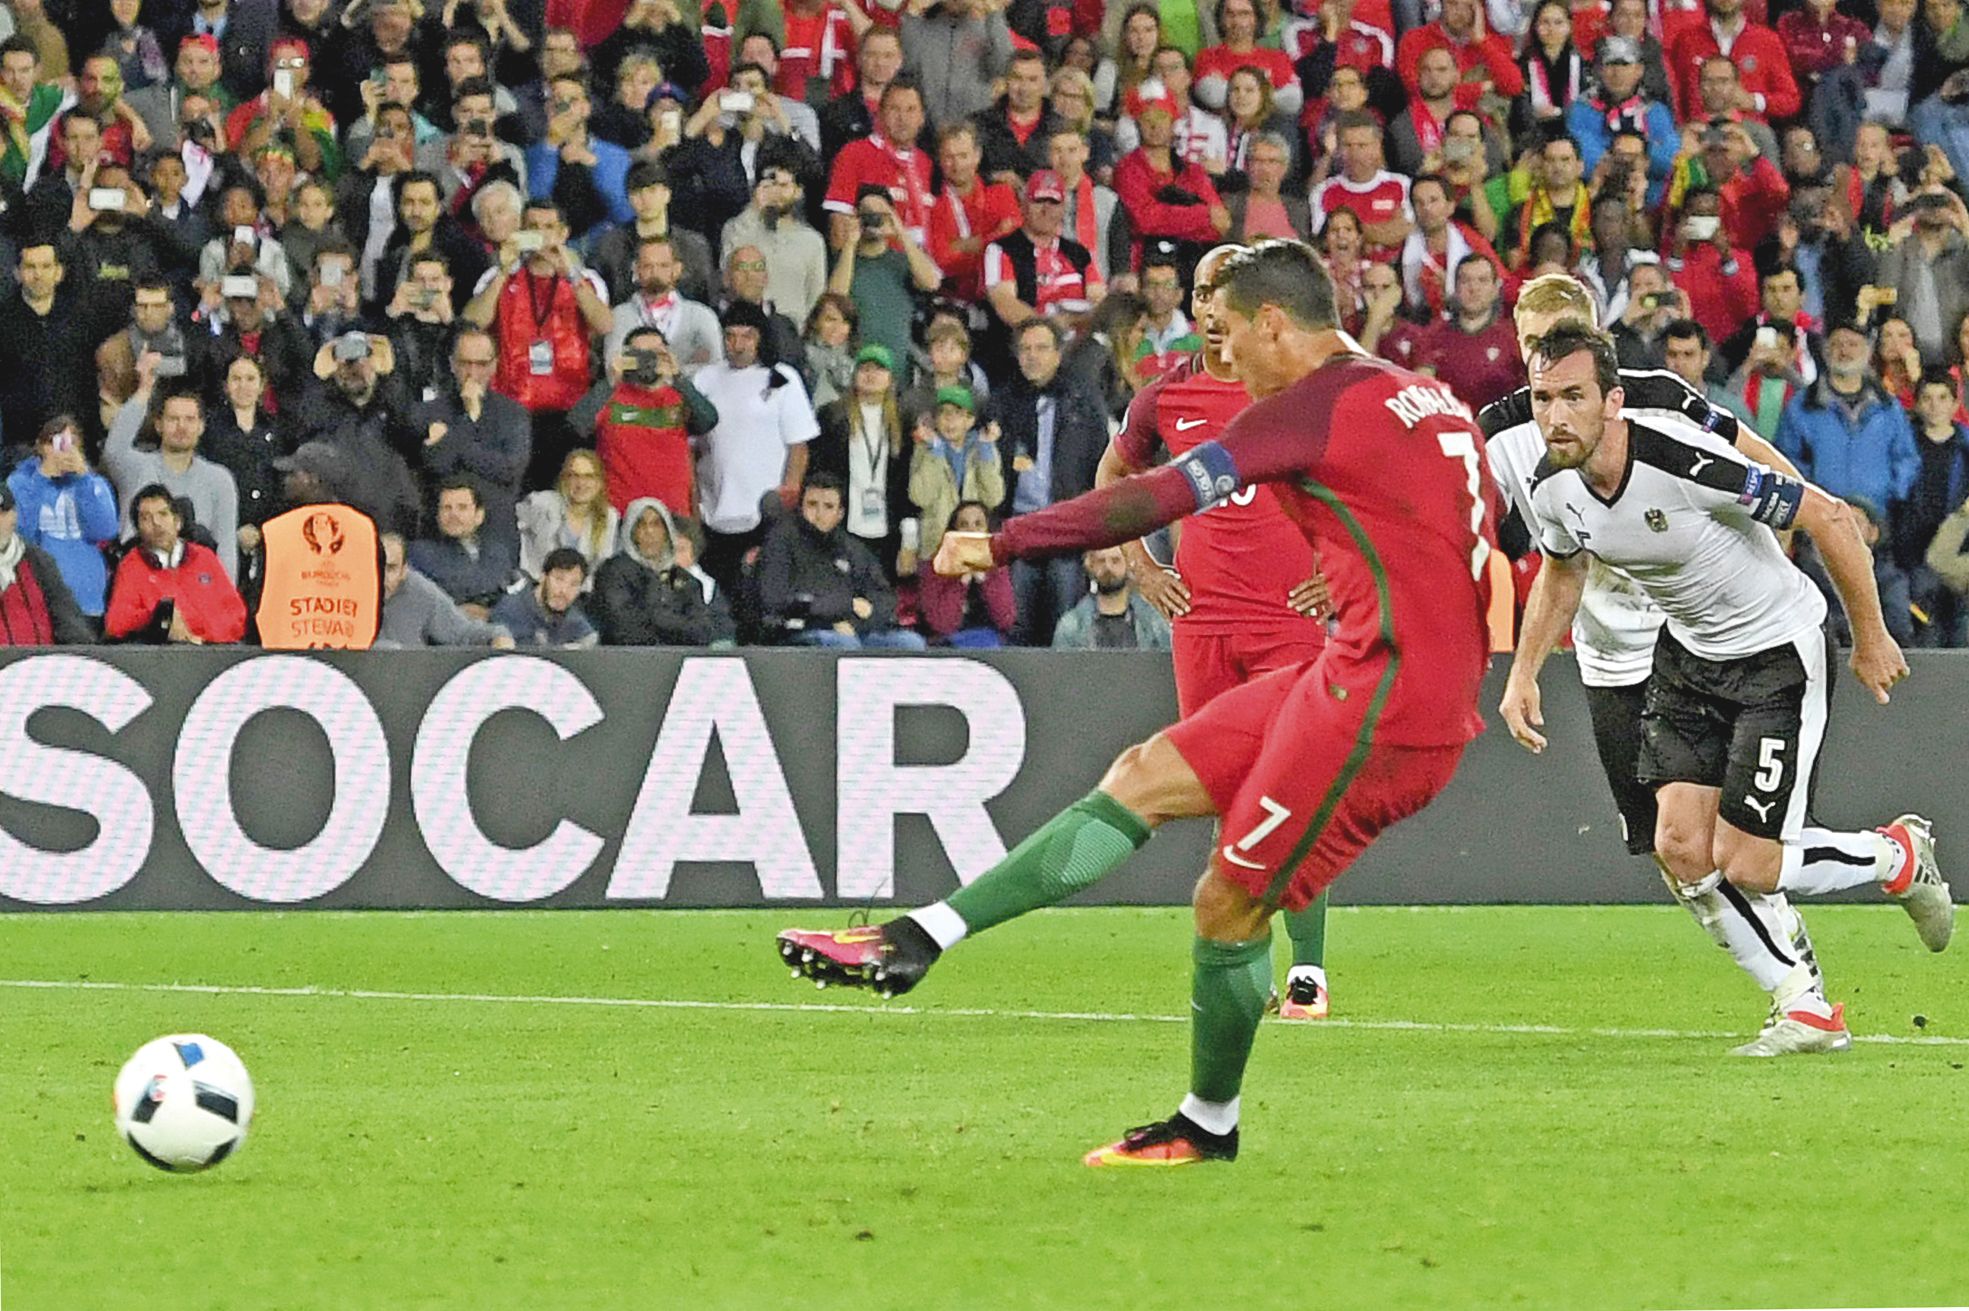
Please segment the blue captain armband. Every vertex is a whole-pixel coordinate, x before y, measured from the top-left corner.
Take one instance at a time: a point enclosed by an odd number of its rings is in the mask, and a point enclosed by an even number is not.
[[[1199,511],[1208,508],[1236,492],[1241,484],[1232,456],[1220,443],[1213,441],[1197,446],[1171,462],[1180,470],[1188,482]]]
[[[1738,499],[1753,519],[1779,531],[1789,528],[1795,519],[1804,497],[1805,487],[1801,481],[1753,462],[1747,469],[1744,488]]]

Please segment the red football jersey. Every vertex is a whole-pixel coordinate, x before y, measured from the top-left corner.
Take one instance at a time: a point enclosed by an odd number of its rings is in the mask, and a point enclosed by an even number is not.
[[[1305,538],[1285,516],[1271,487],[1252,483],[1182,522],[1175,564],[1191,591],[1191,610],[1175,622],[1191,631],[1216,635],[1259,628],[1305,628],[1316,635],[1322,628],[1286,604],[1288,592],[1313,574],[1313,552]],[[1123,457],[1135,468],[1148,468],[1158,460],[1158,447],[1166,448],[1172,460],[1207,442],[1220,441],[1228,424],[1251,403],[1242,382],[1219,380],[1197,366],[1194,357],[1183,361],[1137,393],[1114,440]]]
[[[1273,483],[1282,508],[1319,552],[1337,620],[1316,667],[1335,698],[1367,698],[1369,731],[1375,744],[1427,747],[1464,743],[1481,731],[1478,699],[1488,659],[1488,556],[1495,542],[1493,492],[1482,465],[1482,441],[1470,410],[1438,382],[1366,357],[1349,355],[1331,360],[1281,393],[1252,404],[1230,423],[1221,443],[1206,443],[1156,470],[1010,521],[992,540],[996,559],[1063,553],[1125,541],[1212,504],[1250,482]]]

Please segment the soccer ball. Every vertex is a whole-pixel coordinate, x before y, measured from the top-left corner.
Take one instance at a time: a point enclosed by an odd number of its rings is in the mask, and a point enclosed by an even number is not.
[[[226,1045],[202,1033],[163,1036],[143,1045],[122,1068],[115,1081],[113,1099],[117,1129],[146,1162],[168,1172],[196,1172],[218,1164],[243,1143],[253,1112],[254,1094],[251,1079],[239,1057]]]

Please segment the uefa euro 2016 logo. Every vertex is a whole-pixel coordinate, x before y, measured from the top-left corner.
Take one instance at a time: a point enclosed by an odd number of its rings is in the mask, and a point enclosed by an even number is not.
[[[329,513],[323,512],[311,515],[302,526],[303,539],[317,555],[338,553],[344,545],[344,538],[337,519]]]

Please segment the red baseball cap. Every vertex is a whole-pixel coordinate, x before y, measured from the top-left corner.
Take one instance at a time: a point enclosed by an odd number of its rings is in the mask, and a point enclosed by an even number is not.
[[[1038,170],[1031,175],[1026,184],[1025,196],[1028,201],[1040,201],[1065,202],[1065,193],[1063,183],[1058,174],[1051,170]]]

